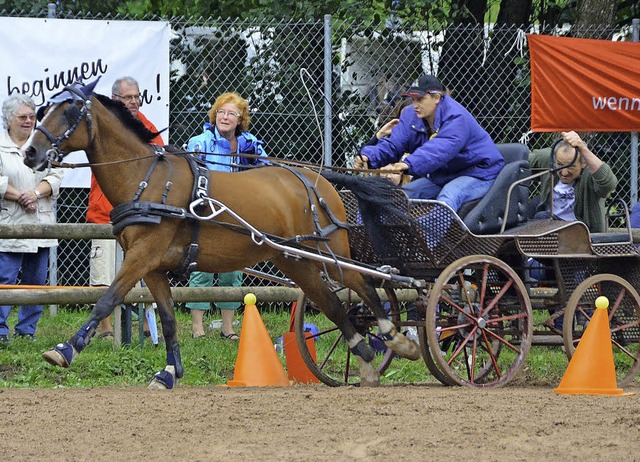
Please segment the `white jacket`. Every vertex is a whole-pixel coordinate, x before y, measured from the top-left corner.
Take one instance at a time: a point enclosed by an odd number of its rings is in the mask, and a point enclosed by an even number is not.
[[[49,171],[35,172],[24,164],[24,159],[18,147],[10,138],[8,133],[5,129],[0,132],[0,224],[52,224],[56,222],[53,210],[53,199],[58,197],[63,174],[62,169],[54,168]],[[48,182],[52,190],[52,195],[39,199],[37,213],[28,213],[15,201],[4,199],[9,184],[19,190],[32,190],[43,180]],[[37,252],[38,247],[52,247],[58,244],[57,239],[0,239],[0,252],[33,253]]]

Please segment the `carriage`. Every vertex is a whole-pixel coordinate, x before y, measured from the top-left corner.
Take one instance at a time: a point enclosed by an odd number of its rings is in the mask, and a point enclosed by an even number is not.
[[[562,336],[569,357],[591,317],[595,297],[605,294],[611,301],[609,317],[620,383],[632,380],[638,368],[639,260],[630,233],[591,235],[583,223],[528,219],[528,150],[521,144],[500,145],[506,164],[489,192],[476,204],[465,204],[458,214],[438,201],[408,201],[403,191],[378,177],[363,177],[276,164],[236,173],[210,171],[188,153],[148,146],[153,134],[136,121],[122,104],[93,93],[94,84],[68,86],[38,113],[42,121],[24,149],[26,164],[38,170],[59,163],[68,152],[84,149],[100,186],[113,206],[114,231],[126,254],[114,281],[94,307],[89,319],[71,338],[42,354],[51,365],[67,367],[90,342],[99,321],[111,313],[137,281],[143,277],[157,304],[166,345],[167,366],[155,375],[149,387],[171,389],[184,374],[167,272],[187,272],[193,269],[217,273],[240,269],[268,260],[299,286],[305,296],[297,304],[294,322],[299,352],[312,373],[327,385],[355,384],[375,386],[395,358],[423,359],[431,373],[443,384],[485,387],[504,385],[521,370],[536,334],[538,314],[552,312],[541,324],[546,333],[560,333],[555,321],[563,317]],[[317,332],[307,333],[304,327],[316,320],[318,311],[324,313]],[[415,294],[415,303],[401,302],[400,292]],[[415,327],[418,343],[406,336]],[[378,289],[387,295],[384,307]],[[353,303],[355,293],[364,303]]]
[[[484,199],[463,206],[458,214],[442,202],[426,200],[408,200],[404,194],[398,193],[397,206],[406,208],[418,225],[387,223],[382,233],[395,244],[385,256],[375,252],[359,222],[356,202],[348,190],[341,193],[348,210],[352,231],[352,258],[367,265],[390,265],[421,283],[415,290],[415,303],[399,302],[400,294],[406,298],[406,284],[386,280],[381,286],[387,295],[389,316],[400,331],[417,330],[422,357],[432,375],[443,384],[476,387],[491,387],[503,385],[513,379],[522,368],[532,345],[561,345],[570,359],[593,313],[596,297],[603,295],[610,299],[609,318],[618,382],[624,386],[636,377],[639,365],[640,259],[629,229],[606,233],[591,233],[582,222],[530,219],[529,184],[536,177],[551,174],[551,170],[532,174],[528,167],[526,146],[516,143],[497,145],[508,163]],[[330,386],[357,383],[358,378],[350,366],[348,351],[340,347],[339,333],[329,325],[312,334],[303,331],[305,327],[318,321],[317,310],[302,297],[298,302],[295,318],[297,344],[306,365],[319,380]],[[376,326],[373,317],[362,304],[353,303],[347,296],[345,306],[354,322],[376,344]],[[387,370],[395,357],[392,351],[382,349],[375,365],[382,374]],[[608,215],[612,223],[621,216],[629,223],[626,205],[615,202]]]

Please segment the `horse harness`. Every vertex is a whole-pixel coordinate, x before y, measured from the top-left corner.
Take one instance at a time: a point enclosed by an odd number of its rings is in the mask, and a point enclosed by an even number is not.
[[[74,100],[80,100],[83,106],[79,108],[74,104],[70,105],[69,109],[65,112],[65,116],[70,126],[60,135],[56,138],[41,124],[37,124],[34,130],[38,130],[42,132],[51,143],[51,148],[47,153],[47,159],[50,166],[52,162],[61,162],[65,154],[60,149],[60,143],[70,137],[82,121],[86,118],[88,135],[90,145],[94,142],[91,135],[92,129],[92,120],[90,110],[92,104],[89,97],[79,88],[73,85],[69,85],[64,87],[62,94],[65,90],[70,92]],[[37,114],[38,121],[42,119],[47,106],[40,107]]]
[[[172,184],[171,177],[167,180],[162,198],[160,203],[140,200],[140,196],[149,183],[150,177],[159,161],[166,160],[166,150],[154,145],[155,157],[131,202],[120,204],[114,207],[110,215],[114,234],[119,234],[126,226],[142,224],[161,224],[162,218],[183,219],[189,220],[193,223],[191,242],[185,250],[180,266],[171,272],[174,277],[186,280],[190,273],[196,270],[196,264],[199,248],[200,221],[210,221],[243,234],[250,235],[249,225],[236,215],[241,224],[226,223],[201,215],[206,209],[207,204],[213,208],[212,200],[209,196],[210,172],[205,162],[189,154],[176,153],[172,155],[180,155],[187,161],[194,178],[189,209],[168,205],[165,202]],[[331,233],[340,228],[348,229],[349,225],[335,216],[310,180],[300,172],[288,166],[271,164],[259,168],[281,167],[294,174],[303,184],[307,194],[314,225],[314,233],[306,235],[298,235],[288,238],[269,236],[283,244],[300,243],[304,241],[328,241]],[[331,223],[323,228],[320,224],[318,209],[313,200],[314,196]]]
[[[162,147],[154,146],[154,159],[131,202],[120,204],[113,208],[110,215],[114,234],[119,234],[126,226],[144,224],[160,224],[163,218],[186,219],[193,222],[191,242],[186,249],[181,263],[177,269],[172,272],[174,276],[186,279],[196,268],[200,222],[206,220],[248,235],[252,234],[251,226],[240,217],[232,213],[241,224],[239,225],[212,220],[199,214],[207,203],[213,210],[214,206],[213,199],[209,197],[210,171],[205,163],[188,153],[170,153],[174,155],[181,155],[187,162],[192,172],[194,179],[189,210],[182,207],[167,205],[166,200],[173,184],[171,180],[172,170],[169,163],[169,174],[160,203],[140,200],[141,195],[147,187],[152,174],[159,162],[166,161],[167,151]],[[287,170],[296,176],[302,183],[306,189],[314,225],[314,232],[309,235],[299,235],[289,238],[274,236],[267,236],[282,243],[300,243],[304,241],[329,241],[328,236],[337,229],[348,229],[349,225],[337,219],[315,187],[302,173],[286,165],[274,163],[270,166],[278,166]],[[60,149],[60,144],[74,132],[84,119],[87,123],[89,143],[93,142],[91,134],[92,122],[90,111],[92,104],[89,95],[75,85],[64,86],[61,96],[68,90],[73,100],[78,100],[83,104],[80,109],[73,103],[65,113],[69,126],[57,139],[40,123],[36,128],[47,137],[52,146],[47,155],[49,165],[62,160],[64,154]],[[313,201],[314,196],[331,222],[328,226],[321,227],[317,208]],[[40,120],[44,112],[39,112]]]

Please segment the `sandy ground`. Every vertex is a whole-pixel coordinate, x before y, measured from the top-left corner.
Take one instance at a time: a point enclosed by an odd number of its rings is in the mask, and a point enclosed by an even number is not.
[[[331,388],[323,385],[297,385],[289,387],[222,387],[198,388],[178,387],[172,391],[150,391],[143,388],[51,389],[0,389],[0,452],[2,460],[101,461],[161,460],[306,461],[388,460],[561,461],[640,461],[640,399],[638,395],[629,397],[555,396],[551,388],[508,387],[489,390],[444,387],[440,385],[398,386],[364,389],[352,387]]]

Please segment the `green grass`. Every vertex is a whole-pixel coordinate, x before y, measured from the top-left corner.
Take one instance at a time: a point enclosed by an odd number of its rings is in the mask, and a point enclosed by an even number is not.
[[[147,338],[142,349],[139,345],[137,321],[134,321],[132,346],[116,349],[111,342],[96,337],[68,369],[53,367],[42,360],[41,354],[59,342],[68,340],[88,317],[88,311],[60,308],[56,316],[49,316],[49,311],[46,307],[39,324],[36,340],[13,339],[8,347],[0,347],[0,387],[44,387],[146,386],[155,373],[164,368],[166,360],[164,342],[156,349]],[[232,380],[239,343],[220,339],[217,330],[208,332],[205,338],[191,339],[190,314],[180,309],[176,314],[178,322],[180,345],[185,374],[180,381],[180,386],[212,386]],[[558,385],[568,364],[566,357],[559,347],[533,346],[526,364],[514,383],[533,385]],[[422,361],[394,360],[382,378],[383,383],[435,382]],[[262,311],[261,315],[273,342],[289,328],[289,312],[284,310],[272,311]],[[9,319],[9,326],[15,325],[17,316],[15,308]],[[219,318],[219,312],[205,319],[207,326],[212,318]],[[237,313],[237,319],[241,321],[242,315]]]
[[[57,316],[50,316],[47,307],[40,320],[35,340],[13,339],[7,347],[0,347],[0,387],[85,387],[108,386],[146,386],[156,372],[164,368],[166,361],[164,342],[155,348],[149,339],[145,340],[143,348],[139,347],[138,322],[134,321],[131,347],[116,348],[111,341],[94,337],[91,343],[74,361],[71,367],[66,369],[51,366],[41,358],[41,354],[58,343],[69,339],[88,318],[88,312],[59,308]],[[191,321],[189,313],[178,311],[177,315],[182,360],[185,368],[185,374],[179,383],[183,386],[198,386],[224,384],[233,377],[239,343],[221,339],[218,330],[209,330],[205,338],[191,339]],[[288,329],[288,313],[262,312],[263,321],[274,340]],[[17,314],[14,308],[8,322],[10,327],[16,324]],[[205,318],[207,325],[213,317]],[[236,318],[241,321],[241,313]]]

